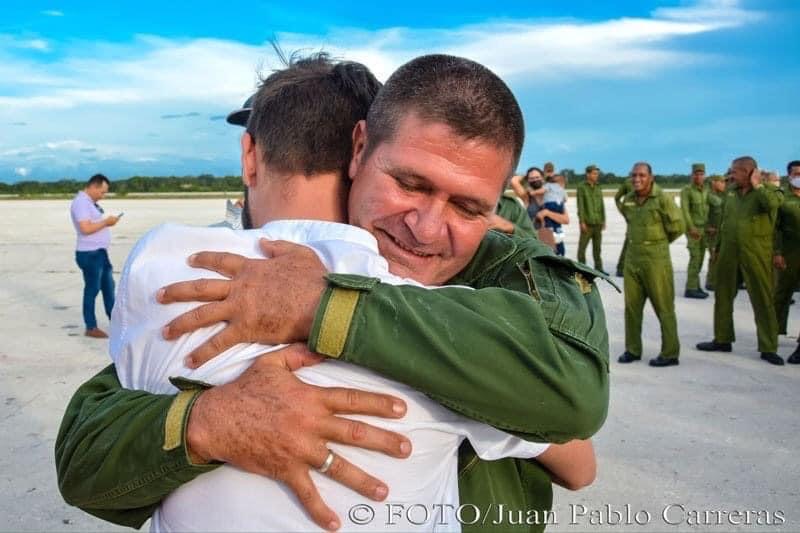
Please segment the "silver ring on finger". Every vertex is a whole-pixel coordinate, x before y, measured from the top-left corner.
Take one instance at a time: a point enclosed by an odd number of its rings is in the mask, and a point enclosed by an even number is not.
[[[328,448],[328,454],[322,465],[316,470],[324,475],[331,467],[334,461],[335,457],[334,453]]]

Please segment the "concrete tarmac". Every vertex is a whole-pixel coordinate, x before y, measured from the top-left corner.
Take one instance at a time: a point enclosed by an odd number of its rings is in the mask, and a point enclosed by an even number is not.
[[[618,530],[622,531],[800,531],[800,461],[796,460],[800,433],[800,366],[775,367],[759,360],[752,312],[746,293],[741,292],[735,303],[736,342],[732,354],[701,353],[693,345],[712,338],[713,297],[702,301],[682,298],[688,255],[683,237],[671,246],[675,274],[676,304],[682,348],[680,366],[655,370],[645,360],[658,354],[660,331],[650,305],[645,310],[643,362],[620,366],[615,359],[624,349],[623,296],[607,283],[601,283],[611,339],[611,403],[608,421],[594,440],[599,462],[598,480],[590,487],[575,493],[556,488],[553,515],[537,518],[514,510],[490,510],[490,515],[505,522],[533,519],[550,520],[550,531]],[[109,363],[106,342],[84,337],[81,313],[82,278],[74,260],[74,232],[69,219],[68,200],[21,201],[0,201],[0,421],[0,530],[102,531],[120,529],[63,503],[57,488],[52,449],[66,402],[80,384]],[[127,213],[114,229],[110,253],[117,275],[134,243],[147,229],[166,221],[205,225],[222,220],[225,201],[205,199],[181,200],[104,200],[106,213]],[[613,273],[624,237],[625,223],[607,197],[608,229],[604,234],[603,255],[606,269]],[[568,203],[573,222],[566,230],[567,256],[576,256],[578,233],[573,197]],[[782,336],[779,351],[784,357],[795,349],[796,338]],[[800,331],[800,305],[791,309],[789,332]],[[99,327],[108,327],[98,299]]]

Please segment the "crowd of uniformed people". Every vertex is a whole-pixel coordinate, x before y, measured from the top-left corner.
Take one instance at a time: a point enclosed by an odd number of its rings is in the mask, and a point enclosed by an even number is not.
[[[625,352],[617,358],[620,363],[631,363],[642,359],[641,329],[645,302],[649,299],[660,322],[661,350],[648,364],[657,367],[679,365],[680,346],[675,308],[674,278],[669,244],[685,234],[689,256],[684,298],[704,299],[714,292],[713,337],[695,346],[700,351],[731,352],[734,340],[733,302],[739,290],[746,290],[753,308],[760,358],[775,365],[784,365],[784,359],[778,353],[778,335],[787,335],[787,322],[794,292],[800,288],[800,161],[791,161],[786,168],[787,176],[783,184],[779,173],[760,170],[754,158],[743,156],[733,160],[725,174],[707,176],[704,163],[692,163],[690,181],[679,191],[678,202],[655,182],[652,167],[646,162],[636,162],[614,195],[615,203],[627,224],[625,239],[616,267],[616,275],[623,278],[625,309]],[[570,223],[567,208],[553,205],[554,192],[566,184],[549,161],[542,170],[532,166],[524,176],[515,176],[499,205],[496,229],[532,234],[552,245],[558,254],[564,255],[562,225]],[[589,165],[575,192],[580,233],[577,255],[579,261],[586,263],[586,250],[591,242],[594,268],[605,274],[601,247],[606,218],[602,187],[599,182],[600,170],[596,165]],[[798,333],[798,347],[785,361],[792,364],[800,364],[800,337]],[[708,261],[705,283],[701,283],[700,274],[707,255]]]

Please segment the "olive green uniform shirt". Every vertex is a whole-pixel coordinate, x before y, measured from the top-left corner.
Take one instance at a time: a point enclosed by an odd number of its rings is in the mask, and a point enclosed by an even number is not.
[[[308,343],[310,350],[369,368],[385,376],[407,384],[457,412],[536,442],[560,442],[592,436],[604,422],[608,405],[608,333],[593,270],[556,255],[542,242],[489,232],[469,266],[451,281],[477,288],[473,291],[454,288],[431,290],[384,284],[370,277],[330,274]],[[184,435],[189,411],[198,391],[192,390],[173,396],[121,389],[112,365],[83,385],[69,402],[56,443],[56,464],[60,491],[67,502],[109,521],[138,528],[173,489],[216,466],[193,466],[188,458]],[[510,459],[488,462],[480,460],[466,444],[459,453],[461,502],[482,506],[502,503],[548,509],[552,498],[549,479],[537,462]],[[182,380],[173,383],[188,390],[199,386]],[[540,531],[542,526],[523,526],[523,530]]]
[[[600,225],[605,224],[606,220],[602,189],[599,184],[592,185],[585,181],[577,185],[577,201],[578,217],[580,222],[589,225]]]

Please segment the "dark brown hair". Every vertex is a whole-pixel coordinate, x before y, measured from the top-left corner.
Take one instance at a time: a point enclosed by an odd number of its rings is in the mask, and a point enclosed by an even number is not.
[[[298,174],[311,175],[335,171],[344,173],[352,156],[352,130],[358,121],[366,118],[368,110],[381,85],[366,66],[357,62],[334,61],[325,53],[316,53],[307,57],[291,56],[285,69],[278,70],[262,80],[253,100],[253,107],[246,129],[253,137],[262,154],[267,167],[279,174]]]
[[[104,175],[99,173],[90,177],[87,181],[87,186],[101,186],[103,182],[110,186],[110,180]]]
[[[524,126],[522,113],[514,96],[506,84],[488,68],[468,59],[446,55],[436,54],[418,57],[405,64],[392,74],[376,97],[367,117],[368,142],[365,152],[365,158],[381,143],[391,140],[402,116],[414,112],[421,120],[446,124],[458,135],[466,139],[479,139],[510,152],[513,158],[510,171],[517,167],[524,140]]]

